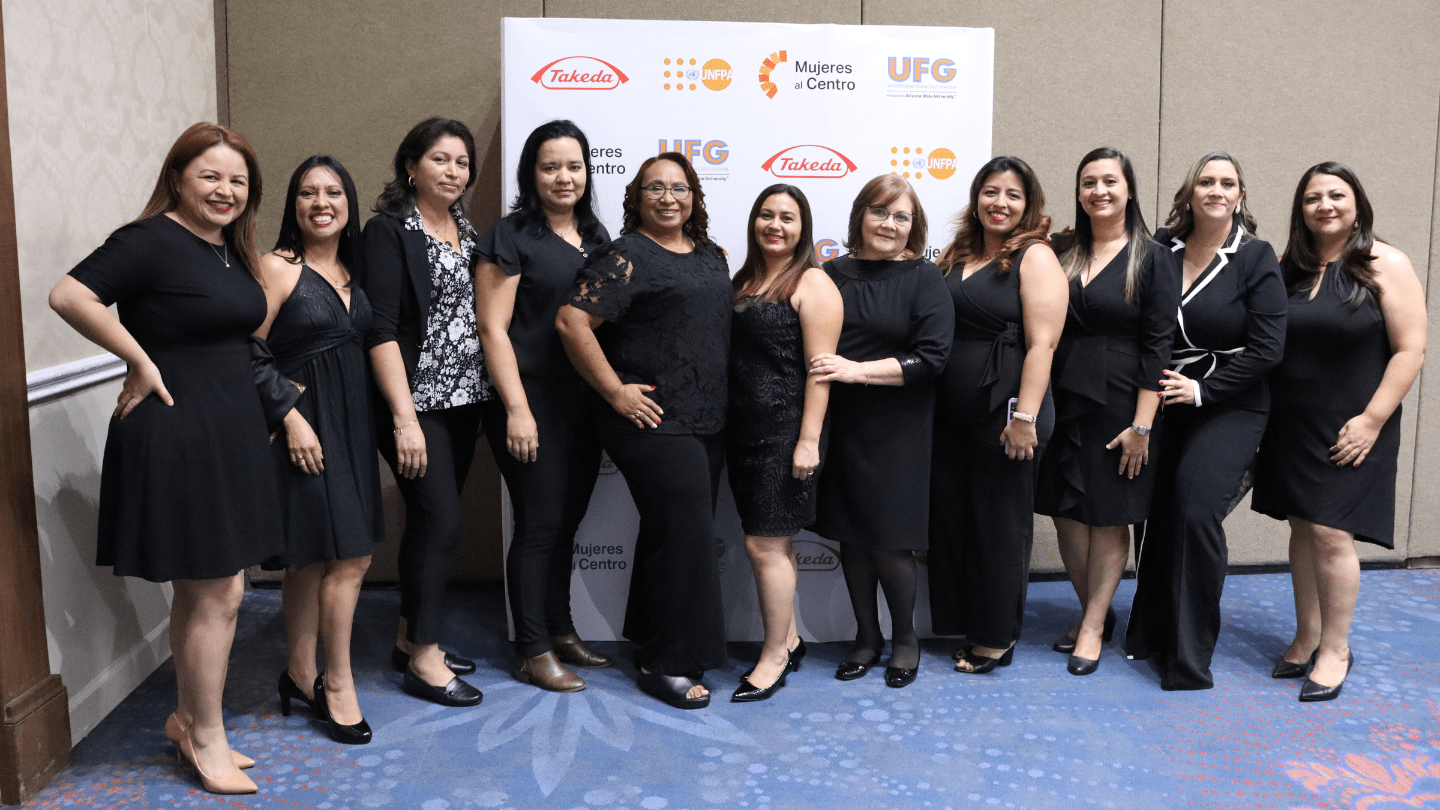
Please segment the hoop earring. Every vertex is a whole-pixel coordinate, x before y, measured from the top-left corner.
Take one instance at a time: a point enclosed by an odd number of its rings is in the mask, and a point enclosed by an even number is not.
[[[407,175],[408,184],[411,188],[415,188],[415,183],[413,175]]]

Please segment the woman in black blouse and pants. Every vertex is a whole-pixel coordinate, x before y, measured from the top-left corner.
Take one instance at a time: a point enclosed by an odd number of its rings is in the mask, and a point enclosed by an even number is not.
[[[679,709],[706,707],[711,696],[699,680],[704,671],[725,665],[726,643],[712,518],[724,454],[723,436],[732,288],[723,251],[707,237],[708,218],[697,176],[685,156],[670,151],[646,160],[625,192],[623,233],[579,273],[571,303],[560,308],[556,325],[566,350],[580,374],[611,406],[596,416],[597,431],[606,450],[624,476],[641,517],[623,634],[639,646],[636,655],[641,690]]]
[[[843,383],[831,386],[829,454],[819,484],[815,532],[842,545],[842,567],[857,623],[855,647],[835,673],[838,680],[862,678],[878,661],[883,643],[876,594],[877,583],[883,589],[891,615],[892,647],[885,683],[898,689],[912,683],[918,672],[919,644],[912,622],[918,576],[913,553],[927,548],[930,446],[936,378],[945,365],[955,321],[938,268],[923,257],[928,223],[911,184],[891,174],[867,181],[852,204],[846,247],[852,252],[823,265],[841,293],[845,313],[837,352],[814,355],[810,371],[820,382]]]
[[[1243,496],[1269,412],[1268,373],[1279,363],[1284,344],[1287,298],[1273,248],[1253,236],[1256,226],[1244,203],[1245,189],[1239,165],[1227,152],[1209,152],[1197,162],[1178,191],[1165,228],[1156,232],[1156,240],[1181,260],[1181,301],[1170,366],[1160,384],[1163,404],[1161,443],[1150,516],[1137,534],[1137,586],[1125,643],[1126,654],[1135,659],[1155,657],[1164,690],[1205,689],[1214,686],[1209,666],[1220,627],[1220,600],[1228,560],[1223,520]]]
[[[597,480],[601,450],[591,420],[589,391],[565,355],[554,325],[557,311],[568,300],[576,274],[591,254],[611,239],[593,212],[588,140],[571,121],[546,122],[531,133],[522,149],[517,177],[519,193],[510,215],[496,222],[479,238],[476,300],[480,336],[497,396],[486,406],[485,431],[498,467],[506,481],[514,511],[514,531],[506,561],[506,577],[520,663],[513,674],[519,680],[550,691],[580,691],[586,682],[562,665],[605,668],[612,660],[584,646],[575,631],[569,605],[573,541]]]
[[[479,427],[481,404],[490,394],[475,322],[473,271],[475,236],[460,199],[473,183],[474,140],[463,122],[433,117],[415,126],[402,141],[394,160],[395,177],[385,187],[363,232],[368,271],[365,289],[373,305],[377,335],[370,355],[376,379],[391,419],[378,418],[378,445],[393,471],[406,507],[406,525],[400,547],[401,619],[391,663],[405,673],[404,688],[413,695],[449,706],[478,705],[481,693],[454,675],[473,672],[474,663],[439,650],[450,558],[462,532],[459,496],[471,463]]]

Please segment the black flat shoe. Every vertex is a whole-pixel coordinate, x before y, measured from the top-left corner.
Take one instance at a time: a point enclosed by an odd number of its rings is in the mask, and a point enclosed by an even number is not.
[[[1099,659],[1090,659],[1071,654],[1067,666],[1067,670],[1071,675],[1080,676],[1085,676],[1093,673],[1098,669]]]
[[[406,693],[444,706],[459,707],[477,706],[483,699],[482,692],[455,676],[443,687],[430,685],[408,668],[405,670],[402,688]]]
[[[323,672],[315,681],[315,711],[330,738],[337,743],[352,745],[368,744],[372,739],[372,730],[364,718],[354,725],[342,725],[336,722],[329,710],[323,683]]]
[[[686,697],[689,691],[699,680],[682,676],[670,676],[642,671],[637,676],[637,685],[643,692],[664,702],[674,708],[685,710],[703,708],[709,705],[711,695],[695,698]]]
[[[918,674],[918,667],[910,668],[904,668],[887,666],[885,672],[885,682],[888,687],[895,688],[902,688],[907,686],[914,682]]]
[[[466,675],[474,673],[476,669],[475,662],[447,652],[444,655],[444,664],[453,673],[457,675]],[[391,661],[394,671],[399,672],[407,671],[411,656],[396,646],[391,651]]]
[[[865,676],[869,670],[880,662],[880,655],[878,651],[869,661],[864,663],[842,662],[837,666],[834,677],[838,680],[847,681],[858,679]]]
[[[790,669],[782,669],[780,676],[769,686],[764,688],[756,687],[749,681],[748,676],[742,679],[739,685],[732,695],[731,702],[755,702],[767,700],[785,685]]]
[[[1313,666],[1318,650],[1308,658],[1306,662],[1297,664],[1284,659],[1283,655],[1277,662],[1271,674],[1273,679],[1294,679],[1303,677],[1307,674],[1309,667]]]
[[[312,697],[305,695],[294,682],[287,669],[280,673],[278,684],[278,690],[282,715],[287,717],[291,715],[291,701],[299,701],[314,712],[315,708]]]
[[[799,638],[796,648],[789,650],[789,670],[798,672],[802,660],[808,652],[806,645],[803,638]]]
[[[967,674],[985,674],[991,672],[998,666],[1008,666],[1012,663],[1014,650],[1014,643],[998,658],[993,658],[977,655],[972,652],[972,648],[968,648],[964,651],[959,660],[968,663],[972,669],[965,670],[959,667],[958,660],[955,671]]]
[[[1311,680],[1307,677],[1302,685],[1298,701],[1305,702],[1317,702],[1333,700],[1340,695],[1344,685],[1344,680],[1333,686],[1325,687]],[[1353,652],[1349,652],[1347,661],[1346,678],[1353,667],[1354,659]]]
[[[1078,640],[1069,636],[1068,632],[1055,640],[1051,647],[1053,651],[1064,654],[1073,654]],[[1113,608],[1108,608],[1102,631],[1102,643],[1108,643],[1113,637],[1118,618]]]

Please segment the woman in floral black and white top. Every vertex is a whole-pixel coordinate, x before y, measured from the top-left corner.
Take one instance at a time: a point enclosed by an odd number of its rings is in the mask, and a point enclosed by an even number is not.
[[[455,676],[474,672],[474,663],[438,649],[450,557],[461,536],[460,493],[471,463],[481,416],[480,404],[491,395],[475,321],[473,280],[475,232],[465,215],[462,197],[474,183],[475,144],[468,127],[457,121],[433,117],[415,126],[402,141],[394,160],[395,175],[382,192],[363,234],[368,268],[365,289],[373,305],[379,343],[370,351],[375,377],[392,419],[379,430],[379,448],[393,470],[406,506],[406,525],[400,547],[401,617],[391,662],[405,673],[404,688],[408,693],[446,705],[467,707],[481,702],[481,692]]]

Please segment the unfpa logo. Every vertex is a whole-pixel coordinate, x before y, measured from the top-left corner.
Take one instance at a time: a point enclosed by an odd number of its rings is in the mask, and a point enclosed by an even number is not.
[[[615,66],[603,60],[587,56],[569,56],[551,62],[536,72],[530,79],[549,90],[608,90],[613,89],[628,81],[628,77]]]
[[[908,179],[918,179],[928,176],[942,180],[950,178],[957,170],[957,159],[951,150],[944,148],[932,149],[927,156],[922,148],[892,147],[891,174],[898,174]]]
[[[695,90],[701,85],[712,91],[724,90],[729,86],[733,78],[733,71],[729,63],[722,59],[715,58],[698,65],[698,60],[694,58],[679,58],[672,60],[666,57],[664,75],[666,81],[663,86],[665,90]]]
[[[784,49],[769,55],[762,63],[759,73],[760,89],[770,98],[774,98],[778,91],[778,87],[771,79],[771,74],[777,65],[787,61],[787,53]]]

